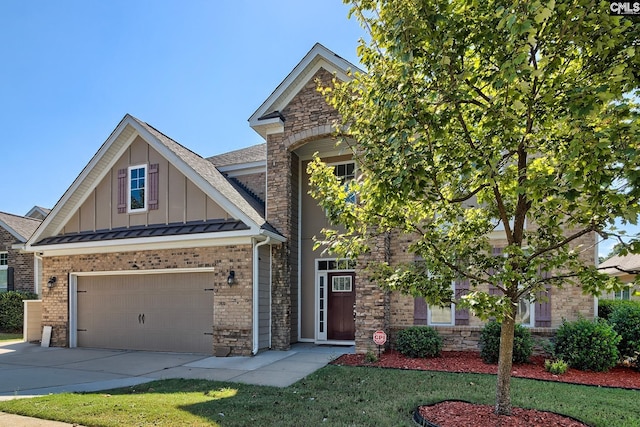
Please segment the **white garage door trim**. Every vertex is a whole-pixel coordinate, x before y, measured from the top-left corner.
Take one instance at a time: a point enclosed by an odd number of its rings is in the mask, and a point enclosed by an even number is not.
[[[87,276],[103,276],[126,275],[172,274],[187,273],[201,273],[214,272],[214,267],[205,267],[203,268],[187,268],[165,269],[143,270],[100,271],[86,272],[73,272],[69,274],[69,347],[73,348],[77,347],[77,281],[78,277]]]

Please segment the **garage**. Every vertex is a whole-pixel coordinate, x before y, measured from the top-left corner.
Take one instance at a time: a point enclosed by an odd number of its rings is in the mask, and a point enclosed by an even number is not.
[[[161,274],[94,275],[77,277],[76,297],[77,317],[77,347],[84,347],[157,351],[207,353],[213,353],[213,294],[212,289],[213,275],[209,272],[169,273],[165,271]]]

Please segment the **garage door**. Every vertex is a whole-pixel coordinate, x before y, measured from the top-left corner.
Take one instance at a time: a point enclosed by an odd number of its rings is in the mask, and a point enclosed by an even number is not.
[[[77,342],[79,347],[86,347],[159,351],[213,353],[213,292],[207,289],[212,287],[212,273],[165,273],[163,274],[150,274],[78,277],[77,290]]]

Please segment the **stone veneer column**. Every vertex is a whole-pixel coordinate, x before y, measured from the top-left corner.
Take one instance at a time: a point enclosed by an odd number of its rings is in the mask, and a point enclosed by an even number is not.
[[[374,242],[369,253],[359,257],[356,269],[356,292],[357,296],[356,301],[356,328],[355,341],[357,353],[365,353],[369,350],[374,350],[376,347],[373,341],[373,334],[376,330],[381,329],[389,333],[389,297],[388,292],[384,291],[377,283],[370,279],[366,269],[368,263],[385,261],[386,253],[384,236],[379,236]]]
[[[273,259],[272,288],[272,348],[276,349],[285,350],[289,348],[291,340],[291,250],[290,246],[292,238],[296,238],[292,232],[292,178],[291,163],[292,155],[285,147],[282,134],[268,135],[267,152],[267,221],[287,238],[287,242],[273,247],[272,252]]]

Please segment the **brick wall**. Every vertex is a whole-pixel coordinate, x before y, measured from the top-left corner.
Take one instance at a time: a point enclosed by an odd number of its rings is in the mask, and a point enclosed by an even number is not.
[[[262,200],[265,201],[266,191],[266,175],[263,171],[262,173],[249,174],[236,176],[235,179],[236,179],[248,188],[257,196]]]
[[[253,274],[251,245],[232,245],[232,246],[150,251],[123,252],[104,254],[92,254],[43,258],[43,277],[56,276],[56,287],[43,289],[42,324],[53,326],[52,346],[69,346],[68,330],[69,313],[68,311],[69,273],[101,271],[154,270],[158,269],[214,267],[214,303],[214,346],[212,353],[218,347],[229,348],[232,355],[250,355],[252,348],[252,290]],[[226,281],[230,269],[236,272],[236,285],[229,287]]]
[[[16,291],[23,291],[34,292],[34,256],[30,253],[21,253],[18,250],[12,249],[12,245],[17,243],[17,239],[11,234],[3,228],[0,228],[0,251],[7,251],[8,266],[14,268],[14,283]]]
[[[552,313],[551,328],[530,328],[538,342],[542,342],[550,337],[561,324],[564,319],[571,321],[581,317],[588,318],[594,318],[594,298],[589,295],[583,295],[581,287],[568,285],[562,288],[552,287],[550,296]],[[434,326],[443,337],[445,350],[469,350],[478,349],[477,345],[480,331],[485,322],[470,314],[469,326]],[[394,342],[395,336],[400,329],[413,325],[414,298],[395,292],[390,295],[390,315],[389,319],[390,345]],[[411,238],[410,236],[394,234],[391,246],[391,258],[393,263],[404,262],[410,262],[414,256],[406,250]],[[574,241],[571,246],[580,252],[581,259],[588,264],[593,264],[596,256],[594,247],[596,240],[595,234],[588,234]],[[356,352],[365,352],[372,346],[366,340],[361,343],[356,343]],[[506,246],[506,241],[494,241],[495,246]],[[538,344],[535,351],[543,352],[542,345]]]
[[[281,112],[284,118],[284,132],[280,134],[272,134],[267,136],[267,219],[288,241],[281,246],[273,249],[274,262],[272,281],[272,347],[280,349],[287,349],[291,342],[297,341],[298,331],[298,235],[298,205],[299,159],[292,150],[312,140],[326,137],[332,135],[334,122],[338,117],[336,111],[327,104],[317,89],[318,79],[324,85],[331,84],[332,74],[321,68],[315,75]]]

